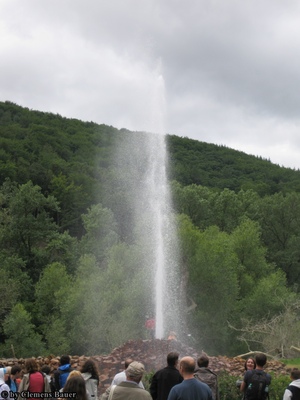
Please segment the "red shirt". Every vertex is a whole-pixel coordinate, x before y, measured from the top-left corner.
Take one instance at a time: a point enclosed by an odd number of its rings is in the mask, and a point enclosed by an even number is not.
[[[38,372],[33,372],[35,373],[31,373],[29,379],[29,386],[28,391],[32,393],[39,393],[44,392],[44,377],[42,373]]]

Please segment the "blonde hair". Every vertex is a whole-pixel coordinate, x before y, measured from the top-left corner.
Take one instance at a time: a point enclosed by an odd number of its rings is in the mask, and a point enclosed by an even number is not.
[[[67,378],[67,381],[72,377],[81,375],[80,371],[76,370],[72,370],[69,374]]]

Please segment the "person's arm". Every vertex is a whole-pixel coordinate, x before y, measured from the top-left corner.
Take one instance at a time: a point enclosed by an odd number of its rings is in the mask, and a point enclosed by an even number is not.
[[[247,382],[243,381],[240,387],[240,391],[243,392],[245,391],[246,387],[246,383]]]
[[[246,371],[245,375],[244,376],[243,382],[242,382],[240,387],[240,391],[243,392],[245,391],[248,385],[250,377],[252,376],[252,372],[250,371]]]
[[[177,397],[175,387],[172,387],[167,399],[168,400],[177,400]]]
[[[60,374],[58,370],[54,372],[54,380],[55,390],[58,391],[60,390],[59,377]]]
[[[109,386],[104,393],[100,396],[100,400],[108,400],[112,386]]]
[[[152,398],[154,400],[158,399],[157,398],[157,376],[155,373],[152,378],[149,390]]]

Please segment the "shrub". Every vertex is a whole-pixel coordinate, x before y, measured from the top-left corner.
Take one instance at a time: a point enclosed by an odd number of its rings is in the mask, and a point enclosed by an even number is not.
[[[237,377],[232,376],[227,372],[224,371],[218,375],[219,388],[220,396],[220,400],[241,400],[242,395],[238,388],[236,384]],[[271,384],[269,388],[269,400],[282,400],[284,392],[287,387],[291,381],[289,376],[276,376],[271,372],[272,379]],[[242,377],[239,378],[242,379]]]

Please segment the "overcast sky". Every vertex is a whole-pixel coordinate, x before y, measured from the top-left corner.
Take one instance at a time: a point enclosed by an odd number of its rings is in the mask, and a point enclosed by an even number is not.
[[[269,159],[277,164],[300,169],[300,2],[296,0],[57,0],[0,0],[0,101],[8,100],[28,108],[57,113],[63,116],[101,123],[136,131],[164,132],[211,143],[220,144]]]

